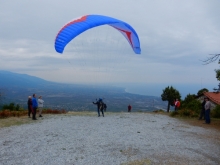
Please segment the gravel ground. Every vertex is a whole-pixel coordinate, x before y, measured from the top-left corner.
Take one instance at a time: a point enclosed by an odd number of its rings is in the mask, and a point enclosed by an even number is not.
[[[32,123],[0,129],[0,165],[89,165],[93,165],[148,164],[189,164],[220,165],[220,132],[213,129],[191,126],[178,120],[165,115],[145,113],[114,113],[108,114],[104,117],[98,117],[94,115],[88,116],[48,115]]]

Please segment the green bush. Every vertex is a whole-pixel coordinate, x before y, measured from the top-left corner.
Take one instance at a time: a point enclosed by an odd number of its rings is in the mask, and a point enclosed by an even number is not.
[[[15,108],[15,104],[13,103],[9,103],[11,104],[4,104],[2,109],[4,110],[8,109],[7,110],[13,111]]]
[[[220,105],[217,105],[211,112],[211,116],[214,118],[220,118]]]
[[[191,113],[190,114],[190,110],[186,109],[182,111],[182,116],[184,116],[189,117]]]
[[[16,104],[12,102],[13,103],[8,104],[4,104],[2,108],[2,110],[6,110],[15,111],[13,110],[17,111],[22,110],[19,104],[14,105]]]
[[[187,117],[197,117],[198,115],[198,113],[193,110],[187,109],[179,109],[181,110],[171,112],[170,116],[175,117],[173,116]]]
[[[185,109],[186,112],[183,113],[186,113],[187,116],[189,112],[186,111],[188,110],[193,111],[196,113],[194,114],[199,114],[201,110],[202,106],[201,102],[195,99],[193,100],[192,100],[189,102],[183,102],[182,107],[181,105],[181,109]]]

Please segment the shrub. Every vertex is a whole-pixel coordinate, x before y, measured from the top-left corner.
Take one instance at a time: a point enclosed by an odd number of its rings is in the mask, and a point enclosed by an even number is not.
[[[175,117],[173,116],[187,117],[197,117],[198,115],[198,113],[193,110],[187,109],[179,109],[181,110],[171,112],[170,116]]]
[[[171,112],[170,116],[175,117],[173,116],[178,116],[179,115],[178,111],[175,111]]]
[[[181,109],[185,109],[186,112],[183,113],[186,113],[187,116],[187,113],[190,113],[186,111],[188,110],[193,111],[196,113],[194,114],[199,114],[202,107],[201,102],[195,99],[193,100],[192,100],[188,102],[183,102]]]
[[[15,108],[16,111],[19,111],[20,109],[20,105],[17,104]]]
[[[11,104],[7,104],[3,105],[3,108],[1,109],[6,110],[6,109],[12,111],[15,109],[15,104],[13,103],[9,103]]]
[[[11,112],[8,110],[4,110],[0,112],[0,118],[6,118],[11,116]]]
[[[211,112],[211,116],[214,118],[220,118],[220,105],[217,105]]]
[[[12,102],[13,103],[8,104],[4,104],[2,108],[2,110],[8,110],[13,111],[14,110],[18,111],[22,109],[21,108],[19,104],[14,105],[16,104]]]
[[[45,109],[44,108],[43,113],[48,114],[58,114],[67,113],[67,111],[62,109],[63,110],[55,110],[49,109]]]

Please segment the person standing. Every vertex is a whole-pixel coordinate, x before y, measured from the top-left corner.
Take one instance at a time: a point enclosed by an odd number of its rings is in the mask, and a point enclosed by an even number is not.
[[[32,100],[31,96],[28,96],[28,103],[27,101],[28,109],[28,115],[30,119],[30,115],[32,112]]]
[[[201,109],[200,114],[199,120],[203,120],[204,119],[205,121],[205,104],[206,102],[204,97],[204,100],[203,100]]]
[[[42,96],[39,96],[38,101],[39,117],[43,117],[42,114],[43,106],[44,100],[42,100]]]
[[[180,101],[177,99],[176,99],[174,104],[175,108],[175,111],[177,111],[180,106]]]
[[[100,118],[100,100],[99,98],[98,102],[96,98],[96,102],[94,102],[92,103],[97,105],[98,118],[99,116]]]
[[[106,112],[107,106],[106,102],[105,104],[104,102],[104,112]]]
[[[205,105],[205,122],[206,124],[210,124],[210,114],[211,104],[209,100],[210,99],[206,97],[205,100],[206,100]]]
[[[99,111],[103,112],[102,113],[103,118],[104,116],[104,104],[101,100],[100,102]]]
[[[37,120],[36,117],[36,111],[38,107],[38,103],[36,99],[36,94],[33,94],[32,102],[33,112],[32,118],[33,120]]]
[[[129,103],[128,108],[128,112],[131,112],[132,107],[131,106]]]

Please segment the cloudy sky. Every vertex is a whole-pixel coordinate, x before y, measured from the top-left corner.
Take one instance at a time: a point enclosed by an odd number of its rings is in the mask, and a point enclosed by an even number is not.
[[[220,12],[219,8],[220,4],[220,0],[186,0],[182,1],[172,0],[140,0],[136,1],[132,0],[65,0],[61,1],[47,0],[26,0],[16,1],[9,0],[0,2],[0,70],[4,70],[36,76],[50,81],[70,83],[102,83],[106,84],[111,83],[126,87],[130,86],[130,91],[138,91],[138,89],[146,94],[161,93],[161,88],[172,85],[182,92],[191,92],[186,90],[190,85],[197,91],[202,88],[210,88],[217,87],[218,81],[216,80],[214,70],[219,68],[217,62],[207,65],[203,65],[202,60],[206,59],[211,54],[220,53]],[[67,45],[63,54],[57,53],[54,48],[54,41],[57,34],[62,26],[73,19],[88,14],[97,14],[113,17],[128,23],[135,29],[139,36],[142,51],[141,55],[135,55],[124,37],[117,31],[111,27],[106,25],[91,29],[78,36]],[[147,90],[141,90],[144,86]]]

